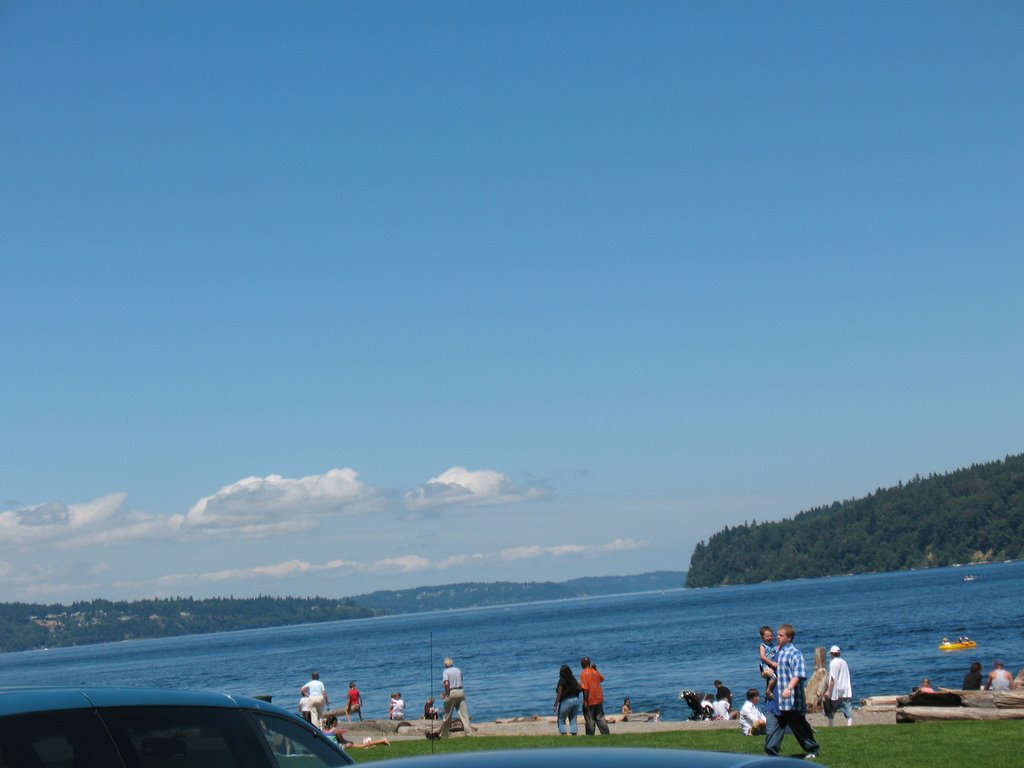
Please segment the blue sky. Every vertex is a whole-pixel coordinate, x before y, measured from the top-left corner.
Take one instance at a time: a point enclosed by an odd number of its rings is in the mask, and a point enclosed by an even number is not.
[[[4,294],[0,319],[0,600],[61,601],[165,595],[333,595],[468,580],[540,580],[687,568],[694,545],[726,525],[775,519],[902,481],[1024,451],[1024,269],[1022,265],[1024,6],[1011,2],[178,2],[0,3],[0,241]]]

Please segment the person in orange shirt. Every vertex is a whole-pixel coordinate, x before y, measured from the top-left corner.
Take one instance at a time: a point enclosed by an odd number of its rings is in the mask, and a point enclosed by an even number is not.
[[[603,705],[604,698],[603,689],[601,684],[605,679],[588,656],[584,656],[581,660],[582,671],[580,677],[580,687],[583,693],[585,725],[586,735],[594,735],[597,729],[604,735],[608,735],[610,731],[605,717]]]

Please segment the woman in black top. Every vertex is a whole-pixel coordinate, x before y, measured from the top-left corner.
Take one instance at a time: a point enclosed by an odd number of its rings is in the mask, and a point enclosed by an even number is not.
[[[975,662],[971,665],[969,673],[964,677],[962,688],[964,690],[980,690],[982,682],[982,673],[981,675],[982,666],[980,662]]]
[[[578,683],[569,665],[561,665],[558,682],[556,688],[556,696],[554,706],[559,734],[566,735],[566,723],[568,723],[568,732],[575,737],[577,733],[577,717],[580,691]]]

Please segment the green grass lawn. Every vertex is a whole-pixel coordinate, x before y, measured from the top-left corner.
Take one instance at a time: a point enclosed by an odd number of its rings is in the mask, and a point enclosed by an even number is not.
[[[819,764],[836,768],[918,768],[922,766],[996,768],[1017,768],[1024,764],[1024,720],[985,722],[953,722],[823,728],[815,732],[821,747]],[[368,750],[350,750],[349,754],[359,763],[418,755],[441,754],[463,751],[554,747],[560,748],[643,747],[707,750],[761,754],[764,738],[742,736],[738,731],[716,730],[710,731],[679,731],[660,733],[610,735],[606,737],[458,737],[440,741],[396,741],[391,745]],[[802,752],[794,738],[788,734],[783,742],[783,756],[799,756]]]

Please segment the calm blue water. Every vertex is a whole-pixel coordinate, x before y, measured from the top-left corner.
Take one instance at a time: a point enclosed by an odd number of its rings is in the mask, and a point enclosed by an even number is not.
[[[569,662],[577,672],[580,655],[589,653],[605,675],[609,712],[629,695],[638,711],[661,708],[669,719],[685,719],[688,709],[677,699],[680,689],[708,690],[716,677],[738,692],[760,684],[756,665],[759,625],[788,621],[797,627],[796,643],[813,669],[815,646],[841,645],[852,670],[855,697],[907,692],[926,675],[937,685],[956,687],[975,658],[988,670],[994,657],[1001,656],[1014,673],[1024,665],[1024,562],[890,574],[877,574],[698,590],[681,590],[394,617],[0,655],[0,684],[136,685],[225,691],[243,694],[271,694],[275,702],[292,709],[311,669],[319,669],[334,702],[341,702],[349,679],[356,679],[363,693],[367,717],[386,717],[390,691],[402,690],[410,713],[418,713],[431,690],[437,695],[443,657],[451,655],[463,670],[471,712],[476,720],[549,713],[559,665]],[[944,654],[935,648],[943,635],[968,634],[980,643],[976,651]],[[979,574],[979,581],[966,584],[961,578],[968,572]]]

